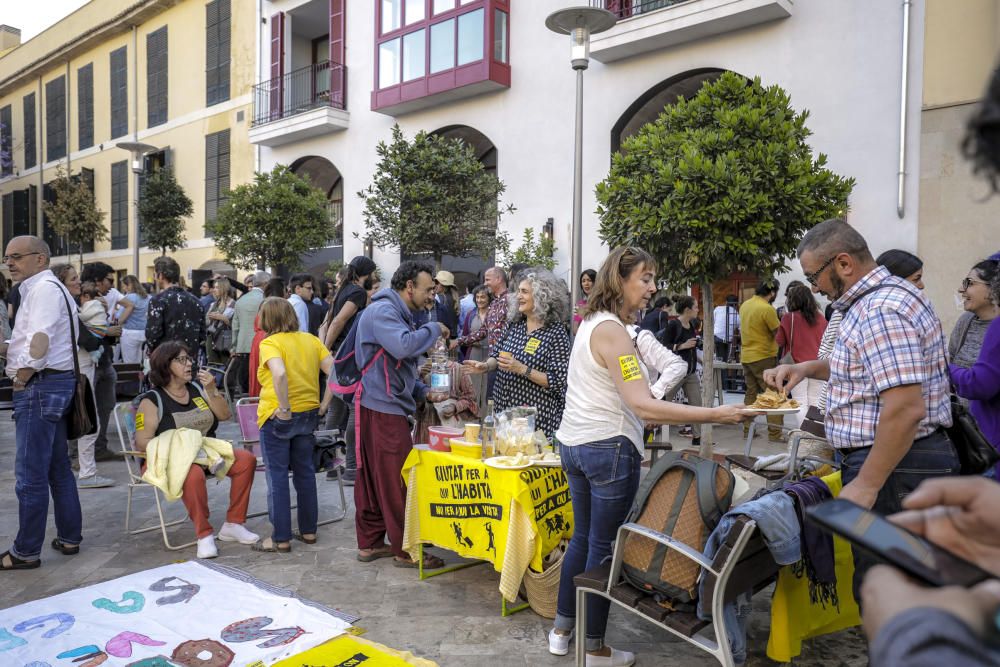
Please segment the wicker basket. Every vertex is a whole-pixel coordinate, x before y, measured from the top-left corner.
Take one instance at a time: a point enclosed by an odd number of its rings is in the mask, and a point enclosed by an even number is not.
[[[565,540],[551,551],[543,563],[543,570],[540,574],[528,568],[522,581],[528,603],[537,614],[545,618],[552,619],[556,616],[559,583],[566,544]]]

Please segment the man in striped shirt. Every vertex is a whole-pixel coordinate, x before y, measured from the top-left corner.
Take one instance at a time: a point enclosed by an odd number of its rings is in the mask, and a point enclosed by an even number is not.
[[[770,385],[787,390],[806,377],[828,380],[825,427],[828,440],[842,457],[843,490],[839,496],[886,515],[901,511],[901,500],[926,478],[959,473],[959,462],[954,448],[943,429],[951,425],[945,345],[941,324],[923,292],[876,264],[863,237],[845,222],[836,218],[819,224],[807,233],[797,249],[800,263],[813,290],[826,295],[843,318],[830,358],[779,367],[764,374]],[[859,561],[855,553],[857,585],[871,562]]]

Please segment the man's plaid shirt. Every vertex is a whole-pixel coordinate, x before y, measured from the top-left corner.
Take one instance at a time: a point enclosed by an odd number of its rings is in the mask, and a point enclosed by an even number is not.
[[[945,339],[940,321],[923,293],[911,283],[892,275],[883,267],[878,267],[853,286],[833,304],[834,309],[843,312],[843,321],[831,356],[826,419],[826,436],[836,449],[868,447],[873,445],[882,405],[879,393],[898,386],[920,384],[926,413],[918,428],[916,438],[927,436],[939,427],[951,425]],[[877,285],[877,290],[863,294]]]

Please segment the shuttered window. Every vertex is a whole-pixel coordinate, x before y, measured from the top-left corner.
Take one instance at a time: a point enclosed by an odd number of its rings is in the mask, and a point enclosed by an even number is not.
[[[127,52],[126,47],[122,47],[110,53],[110,95],[111,117],[111,140],[128,134],[128,89]]]
[[[34,168],[37,164],[36,131],[36,113],[35,94],[31,93],[23,98],[23,127],[24,169]]]
[[[66,80],[64,75],[45,84],[45,109],[46,161],[52,161],[66,157]]]
[[[215,220],[220,206],[224,204],[228,196],[230,181],[230,130],[223,131],[206,135],[206,170],[205,193],[205,222],[211,222]]]
[[[231,31],[231,0],[214,0],[206,5],[206,104],[210,106],[230,99],[230,53]]]
[[[111,202],[110,209],[111,237],[111,249],[123,249],[129,246],[128,219],[128,161],[121,161],[111,164]]]
[[[82,150],[94,146],[94,108],[93,85],[93,64],[89,64],[78,69],[77,99],[78,103],[78,149]]]
[[[0,108],[0,177],[5,177],[13,174],[13,162],[12,149],[13,145],[12,132],[12,110],[10,104]]]
[[[165,123],[167,119],[168,91],[168,59],[167,26],[163,27],[147,35],[146,45],[147,49],[147,127],[151,127]]]

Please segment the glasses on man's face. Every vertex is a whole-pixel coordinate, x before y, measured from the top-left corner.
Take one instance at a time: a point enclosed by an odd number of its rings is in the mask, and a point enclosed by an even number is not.
[[[3,262],[8,263],[11,261],[18,262],[26,257],[30,256],[39,255],[43,253],[37,252],[30,252],[21,254],[16,253],[8,255],[3,255]]]
[[[174,362],[182,363],[180,364],[185,365],[193,364],[193,358],[186,356],[178,356],[173,359]]]
[[[817,285],[820,274],[831,265],[838,255],[834,255],[827,260],[813,273],[806,275],[806,279],[809,284],[815,287]]]
[[[974,284],[982,284],[984,285],[989,284],[985,281],[980,280],[967,277],[962,281],[960,291],[966,291]]]

